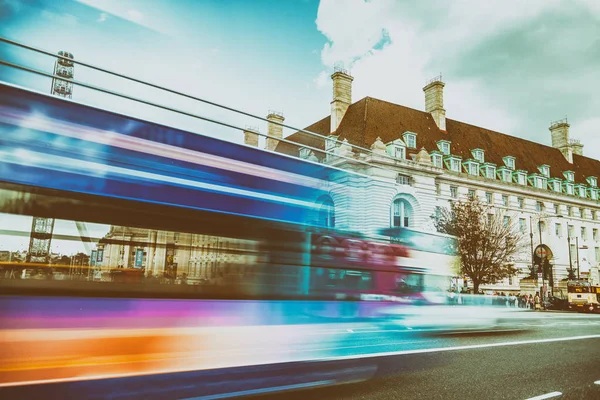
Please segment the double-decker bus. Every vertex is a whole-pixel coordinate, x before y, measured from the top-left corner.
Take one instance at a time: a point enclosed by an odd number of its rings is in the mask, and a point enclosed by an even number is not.
[[[600,312],[600,286],[592,285],[590,282],[582,280],[573,280],[567,282],[568,300],[568,305],[570,310],[578,310],[592,312]]]
[[[439,258],[423,244],[436,242],[435,235],[405,231],[403,241],[386,234],[373,237],[339,231],[317,229],[321,198],[338,185],[346,171],[174,129],[6,84],[0,84],[0,232],[2,250],[9,254],[2,258],[0,313],[2,319],[1,346],[5,349],[0,356],[0,387],[182,372],[223,366],[225,362],[204,356],[203,347],[222,346],[214,332],[203,335],[201,330],[224,326],[257,326],[313,323],[318,319],[371,318],[389,304],[432,301],[428,294],[442,290],[451,273],[444,273]],[[53,227],[34,237],[35,221]],[[453,258],[451,252],[438,252],[446,261]],[[225,365],[242,365],[247,359],[237,359]],[[33,248],[47,250],[34,255],[27,253]]]

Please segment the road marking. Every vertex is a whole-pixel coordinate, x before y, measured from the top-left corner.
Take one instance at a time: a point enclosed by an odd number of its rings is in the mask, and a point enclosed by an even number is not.
[[[320,386],[329,385],[336,382],[333,380],[326,380],[322,381],[313,382],[305,383],[295,384],[280,386],[267,388],[248,390],[203,396],[184,399],[185,400],[213,400],[248,395],[262,394],[281,391],[288,390]]]
[[[541,395],[527,399],[525,400],[540,400],[549,399],[555,397],[562,396],[562,393],[560,392],[552,392],[550,393],[549,393]]]
[[[594,384],[599,385],[600,385],[600,380],[596,381],[595,380]]]
[[[354,359],[369,358],[393,356],[440,352],[466,350],[485,348],[509,346],[534,344],[581,340],[592,339],[600,339],[600,334],[591,335],[567,337],[532,340],[482,344],[450,347],[446,347],[422,349],[396,351],[371,354],[367,354],[344,356],[326,357],[319,360],[335,360]]]

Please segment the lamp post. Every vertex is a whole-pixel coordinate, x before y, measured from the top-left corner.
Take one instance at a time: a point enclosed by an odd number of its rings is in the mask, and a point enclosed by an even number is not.
[[[543,270],[545,263],[545,256],[546,254],[543,248],[544,244],[543,245],[542,232],[542,228],[541,224],[542,220],[550,218],[555,218],[559,219],[563,218],[563,215],[559,214],[553,216],[552,215],[546,216],[540,216],[538,219],[538,226],[540,245],[541,252],[540,253],[540,266]],[[550,265],[549,271],[549,275],[550,291],[552,295],[554,294],[553,290],[554,284],[553,269]],[[530,218],[530,239],[532,251],[532,266],[534,261],[533,244],[533,234],[531,220],[531,215]],[[545,298],[544,293],[540,293],[543,300],[544,296]]]

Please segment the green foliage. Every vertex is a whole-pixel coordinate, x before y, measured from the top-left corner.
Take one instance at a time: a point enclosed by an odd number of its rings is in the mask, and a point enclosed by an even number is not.
[[[500,280],[513,275],[517,272],[511,260],[524,246],[524,241],[514,218],[511,218],[498,210],[494,210],[489,206],[480,202],[475,198],[470,198],[464,201],[452,201],[449,208],[438,208],[433,218],[434,224],[439,232],[455,236],[458,244],[458,252],[461,262],[461,272],[473,281],[476,292],[482,284],[494,283]]]

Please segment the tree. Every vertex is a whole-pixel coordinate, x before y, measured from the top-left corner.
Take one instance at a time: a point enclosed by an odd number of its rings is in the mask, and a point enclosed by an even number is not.
[[[460,259],[460,269],[462,274],[468,277],[473,281],[475,294],[477,293],[481,284],[489,284],[513,275],[518,272],[511,260],[526,246],[515,220],[500,211],[480,202],[475,198],[470,198],[464,201],[457,201],[451,202],[450,207],[438,207],[436,214],[432,216],[436,229],[440,232],[457,237],[457,252]]]

